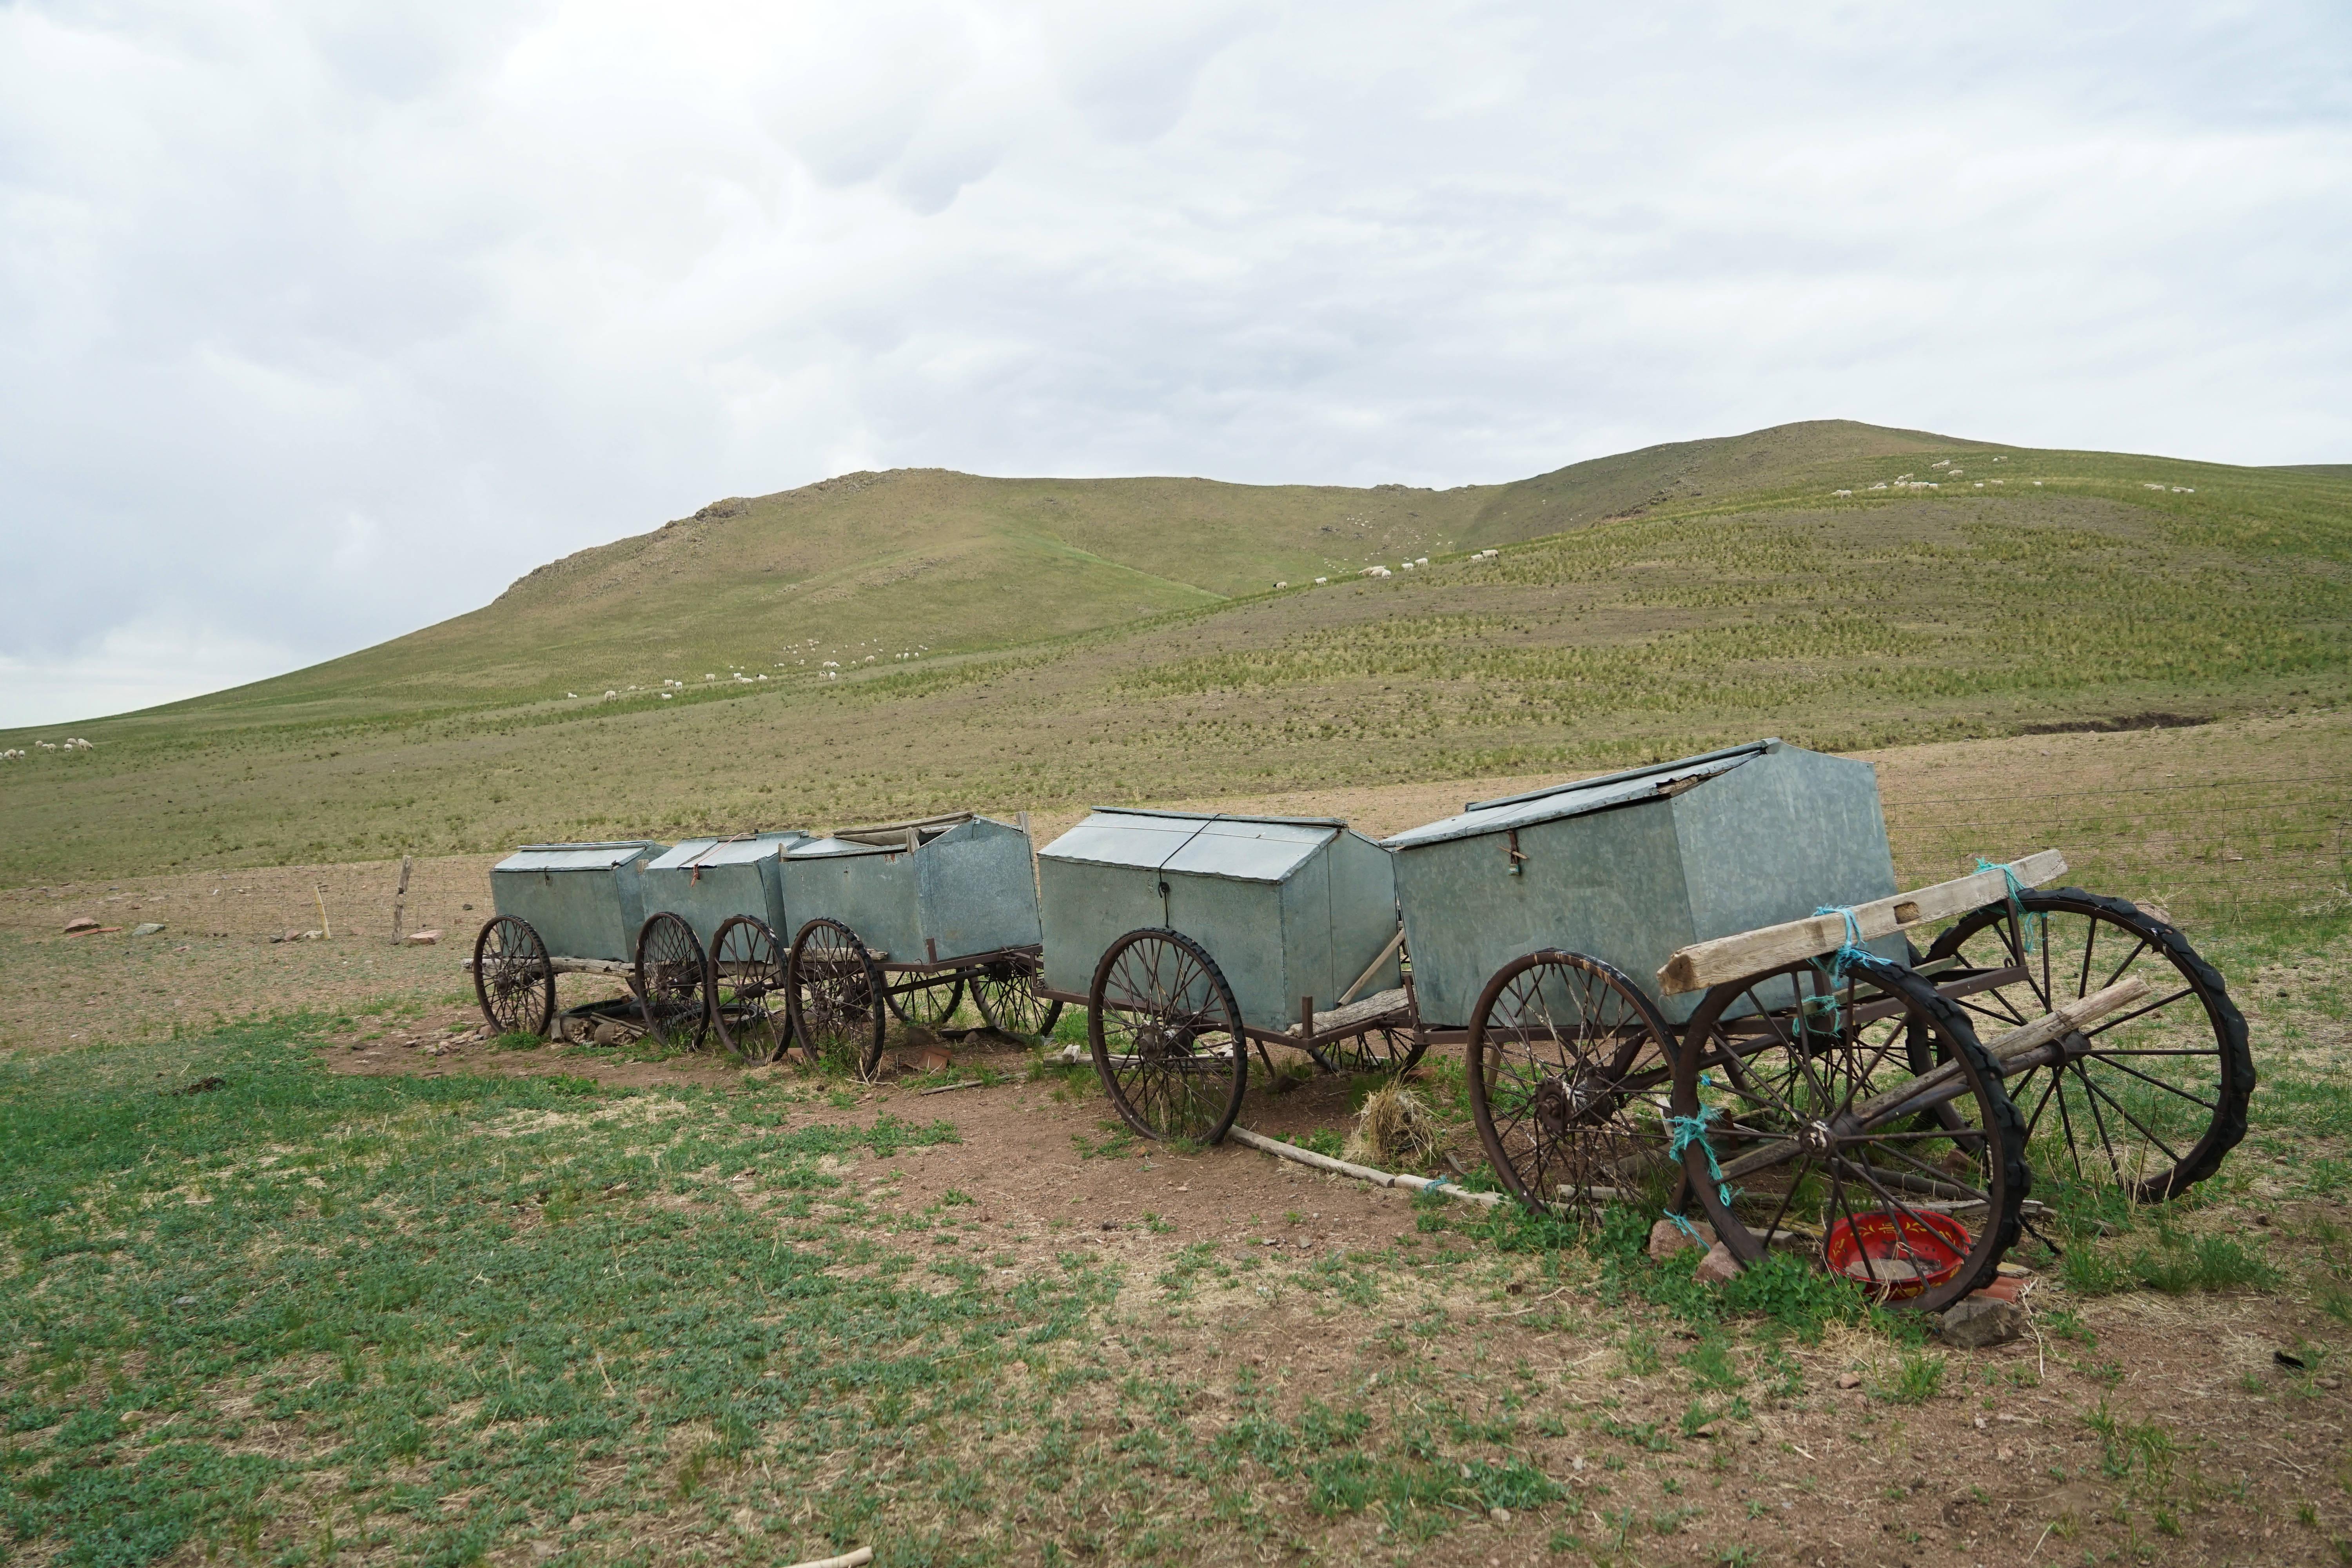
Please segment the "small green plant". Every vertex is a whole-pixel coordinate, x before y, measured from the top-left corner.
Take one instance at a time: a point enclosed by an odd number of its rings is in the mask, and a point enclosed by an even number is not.
[[[1703,1337],[1697,1344],[1678,1358],[1679,1363],[1690,1372],[1697,1387],[1704,1391],[1731,1393],[1745,1385],[1747,1380],[1732,1361],[1729,1341],[1724,1335],[1712,1333]]]
[[[1948,1364],[1946,1356],[1915,1349],[1902,1352],[1892,1377],[1879,1381],[1874,1390],[1880,1397],[1895,1404],[1923,1405],[1938,1392]]]
[[[1646,1376],[1659,1370],[1661,1363],[1660,1351],[1654,1338],[1643,1330],[1629,1328],[1620,1347],[1621,1356],[1626,1373],[1635,1376]]]

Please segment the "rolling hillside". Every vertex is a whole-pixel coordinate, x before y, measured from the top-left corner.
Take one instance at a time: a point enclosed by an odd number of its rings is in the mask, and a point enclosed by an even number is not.
[[[826,822],[967,805],[1004,810],[1601,765],[1770,732],[1837,747],[2337,705],[2352,662],[2352,478],[2104,454],[2032,451],[1834,422],[1646,449],[1510,484],[1445,491],[1234,486],[1188,479],[1011,480],[920,471],[855,476],[704,513],[541,568],[482,610],[310,670],[143,714],[0,738],[0,746],[86,733],[99,748],[0,767],[0,883],[165,868],[488,850],[520,839]],[[1356,569],[1412,555],[1432,566],[1368,581]]]

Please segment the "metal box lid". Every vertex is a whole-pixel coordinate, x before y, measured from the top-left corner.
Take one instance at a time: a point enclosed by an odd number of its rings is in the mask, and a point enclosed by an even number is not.
[[[1166,871],[1270,884],[1280,884],[1346,829],[1339,819],[1237,816],[1097,807],[1088,817],[1040,852],[1040,858]]]
[[[775,858],[789,847],[807,841],[807,836],[794,829],[723,839],[705,837],[686,840],[649,863],[647,870],[680,870],[725,865],[752,864]]]
[[[1394,835],[1381,842],[1391,849],[1400,849],[1524,827],[1659,798],[1669,798],[1693,784],[1722,774],[1782,746],[1779,739],[1767,740],[1673,762],[1608,774],[1508,797],[1468,803],[1464,813]]]
[[[492,867],[494,871],[565,870],[610,870],[649,852],[660,852],[665,847],[656,841],[624,841],[605,843],[527,845]]]

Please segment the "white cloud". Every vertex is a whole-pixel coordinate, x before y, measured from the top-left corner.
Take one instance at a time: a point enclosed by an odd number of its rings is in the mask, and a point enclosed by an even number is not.
[[[0,637],[10,681],[0,718],[80,710],[341,652],[481,603],[537,563],[736,493],[759,493],[854,466],[940,465],[997,472],[1183,472],[1249,479],[1490,481],[1639,444],[1833,415],[2031,442],[2282,462],[2352,457],[2352,321],[2339,258],[2352,249],[2351,25],[2338,8],[1678,6],[962,4],[799,6],[84,5],[34,0],[0,10],[0,548],[15,594]],[[219,644],[221,626],[269,628],[260,641]],[[166,676],[142,687],[123,661],[142,656]]]

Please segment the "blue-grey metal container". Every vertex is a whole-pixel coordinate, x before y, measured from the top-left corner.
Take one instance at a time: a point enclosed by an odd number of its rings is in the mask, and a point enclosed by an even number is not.
[[[1614,963],[1661,1003],[1670,1022],[1686,1022],[1698,996],[1658,996],[1655,972],[1680,947],[1895,894],[1894,868],[1872,765],[1769,741],[1470,805],[1464,814],[1390,837],[1421,1016],[1432,1027],[1465,1027],[1487,978],[1511,960],[1545,947],[1580,952]],[[1870,944],[1886,957],[1904,957],[1900,937]]]
[[[1328,1010],[1391,944],[1396,931],[1396,892],[1391,855],[1341,821],[1098,809],[1038,854],[1045,912],[1043,973],[1047,988],[1073,994],[1088,992],[1098,958],[1119,936],[1141,927],[1168,927],[1192,937],[1208,951],[1232,986],[1245,1026],[1266,1030],[1285,1030],[1298,1020],[1302,996]],[[1357,992],[1359,998],[1401,984],[1393,955]]]
[[[1038,944],[1040,925],[1030,837],[1024,827],[972,816],[885,828],[845,830],[789,847],[782,862],[782,899],[796,923],[827,916],[850,927],[868,948],[887,952],[893,963],[942,963],[964,957]]]
[[[527,846],[493,866],[491,876],[494,908],[499,914],[517,917],[532,925],[552,957],[633,962],[636,937],[646,913],[642,886],[645,865],[666,847],[654,840]]]
[[[782,889],[782,854],[793,846],[809,841],[808,834],[789,829],[726,839],[702,838],[685,840],[648,863],[643,871],[644,908],[646,916],[664,910],[679,914],[691,927],[708,952],[719,924],[742,914],[761,919],[787,943],[793,933]]]

